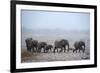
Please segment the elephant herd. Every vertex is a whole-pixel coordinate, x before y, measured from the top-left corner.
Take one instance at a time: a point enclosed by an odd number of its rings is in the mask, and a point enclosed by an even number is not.
[[[62,39],[58,41],[57,39],[54,43],[54,46],[50,44],[48,44],[45,42],[39,42],[36,40],[31,39],[33,38],[28,38],[25,40],[26,44],[27,50],[31,52],[31,51],[36,52],[40,52],[38,53],[42,52],[42,49],[44,53],[46,53],[50,51],[55,53],[56,52],[64,52],[62,51],[66,52],[66,50],[69,51],[70,50],[69,45],[69,41],[65,39]],[[78,42],[75,42],[73,46],[74,46],[73,53],[76,52],[76,54],[78,50],[80,52],[81,50],[84,54],[85,50],[85,42],[81,41],[76,41]],[[69,49],[66,49],[66,45],[68,48]]]

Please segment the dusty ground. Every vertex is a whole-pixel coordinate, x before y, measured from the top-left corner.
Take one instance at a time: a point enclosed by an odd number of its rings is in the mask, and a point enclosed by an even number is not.
[[[84,52],[86,53],[72,53],[72,51],[69,52],[63,53],[34,53],[27,57],[22,58],[22,62],[42,62],[55,61],[63,61],[76,60],[83,60],[81,59],[85,60],[83,59],[89,59],[90,57],[89,58],[89,53]]]

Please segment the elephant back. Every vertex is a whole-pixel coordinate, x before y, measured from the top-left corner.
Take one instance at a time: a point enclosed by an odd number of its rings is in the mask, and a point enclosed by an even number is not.
[[[81,49],[83,45],[85,48],[85,42],[81,41],[77,41],[79,42],[75,42],[74,47],[79,48]]]
[[[54,42],[55,47],[62,47],[61,44],[61,42],[57,40]]]
[[[54,47],[51,45],[47,45],[46,44],[45,49],[50,49]]]
[[[53,46],[51,45],[47,45],[47,48],[53,48]]]
[[[64,39],[63,38],[60,42],[61,45],[69,45],[69,44],[68,40]]]
[[[45,42],[42,42],[38,43],[38,48],[43,48],[48,44]]]
[[[54,43],[54,45],[58,45],[59,41],[56,40]]]

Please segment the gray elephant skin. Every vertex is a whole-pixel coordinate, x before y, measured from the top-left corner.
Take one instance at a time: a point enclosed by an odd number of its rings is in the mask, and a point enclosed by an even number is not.
[[[51,45],[46,45],[44,49],[45,54],[46,53],[50,51],[51,53],[52,51],[53,46]]]
[[[44,51],[46,45],[48,44],[45,42],[39,42],[37,48],[38,46],[38,52],[41,52],[43,48]]]
[[[81,50],[84,54],[85,50],[85,42],[81,41],[76,42],[74,44],[74,48],[76,49],[73,50],[73,54],[76,50],[76,54],[78,49],[80,53]]]
[[[64,39],[59,40],[61,41],[57,41],[57,39],[54,43],[54,54],[56,51],[56,49],[58,53],[58,49],[59,47],[61,50],[59,52],[62,52],[64,50],[65,53],[66,51],[66,46],[68,46],[68,52],[69,50],[69,44],[68,40]]]
[[[38,41],[36,40],[31,39],[33,38],[28,38],[25,40],[26,44],[27,50],[31,52],[33,49],[33,52],[37,51],[37,49]]]

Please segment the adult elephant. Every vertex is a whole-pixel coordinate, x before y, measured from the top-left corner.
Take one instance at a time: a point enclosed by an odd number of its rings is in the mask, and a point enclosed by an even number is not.
[[[52,52],[52,50],[53,46],[51,45],[46,45],[44,49],[45,54],[46,53],[50,51]]]
[[[27,50],[31,52],[32,46],[32,38],[28,38],[25,40],[26,44]]]
[[[37,50],[38,45],[38,41],[36,40],[32,40],[32,44],[33,52],[37,52],[38,48]]]
[[[68,52],[69,50],[69,44],[68,40],[62,39],[59,41],[56,40],[54,43],[55,47],[54,48],[54,52],[57,50],[58,53],[58,48],[62,49],[60,51],[61,53],[64,49],[64,52],[66,52],[66,46],[68,46]]]
[[[46,42],[39,42],[38,45],[38,52],[41,52],[43,48],[44,51],[44,49],[47,44]]]
[[[76,50],[76,54],[78,49],[80,53],[81,49],[84,54],[85,50],[85,42],[81,41],[77,41],[79,42],[75,42],[74,47],[76,48],[73,50],[73,54]]]

